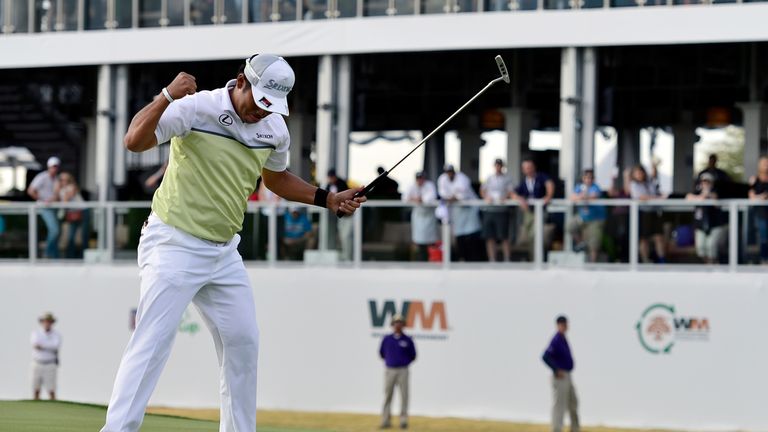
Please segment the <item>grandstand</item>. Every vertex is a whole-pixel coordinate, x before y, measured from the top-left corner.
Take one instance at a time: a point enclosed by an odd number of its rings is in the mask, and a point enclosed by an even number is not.
[[[420,350],[411,381],[413,415],[543,423],[549,421],[549,372],[539,359],[557,314],[569,315],[583,424],[692,430],[768,430],[761,395],[766,380],[760,373],[768,358],[759,341],[767,321],[760,307],[768,303],[765,199],[750,196],[750,183],[768,146],[768,2],[709,0],[0,0],[0,286],[5,296],[0,322],[0,400],[28,399],[29,333],[42,310],[55,311],[64,340],[59,396],[76,402],[106,404],[138,299],[137,243],[154,189],[148,182],[169,157],[168,145],[138,155],[124,150],[122,139],[132,117],[182,70],[196,76],[199,90],[222,87],[246,57],[261,51],[284,55],[296,72],[295,90],[289,95],[290,171],[317,185],[326,184],[329,169],[356,186],[375,179],[377,166],[389,167],[498,73],[493,57],[504,57],[513,82],[490,88],[392,175],[400,193],[371,200],[353,218],[347,235],[332,213],[300,205],[312,224],[299,250],[284,240],[289,203],[256,196],[248,205],[239,249],[253,284],[261,333],[259,409],[376,414],[380,408],[381,367],[376,348],[390,314],[419,303],[425,314],[409,323]],[[474,199],[461,204],[474,209],[508,208],[511,262],[465,262],[449,219],[440,219],[438,240],[422,257],[412,241],[411,214],[419,207],[438,208],[439,203],[419,204],[400,200],[419,170],[434,182],[449,163],[468,176],[478,190],[500,157],[515,184],[522,181],[521,162],[529,158],[556,183],[553,201],[530,200],[530,232],[521,202],[508,197],[493,203]],[[216,356],[200,317],[192,307],[180,325],[174,350],[151,404],[181,408],[210,408],[218,406]],[[568,228],[580,212],[571,192],[589,167],[604,194],[589,204],[607,209],[596,261]],[[36,204],[23,192],[52,155],[78,180],[85,200],[77,203]],[[59,260],[46,256],[45,226],[38,216],[45,207],[86,210],[81,225],[62,223]],[[712,260],[697,256],[695,236],[699,213],[716,210],[724,229]],[[657,166],[660,195],[650,200],[632,199],[627,171],[636,165]],[[712,153],[729,179],[719,186],[717,197],[690,200]],[[657,214],[664,252],[645,254],[646,214]],[[665,335],[647,332],[650,315],[668,324]],[[67,246],[71,229],[81,229],[70,255]]]

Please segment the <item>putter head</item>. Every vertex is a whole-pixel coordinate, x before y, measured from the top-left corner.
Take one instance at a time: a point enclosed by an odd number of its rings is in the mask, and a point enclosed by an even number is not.
[[[498,67],[501,74],[501,78],[508,84],[510,83],[510,79],[508,71],[504,62],[501,56],[497,55],[495,58]]]

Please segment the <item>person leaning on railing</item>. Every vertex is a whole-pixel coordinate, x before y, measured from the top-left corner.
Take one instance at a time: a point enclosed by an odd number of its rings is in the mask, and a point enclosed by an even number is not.
[[[76,247],[76,237],[79,230],[81,229],[82,249],[87,248],[88,231],[87,214],[87,209],[77,208],[72,209],[67,209],[63,211],[63,222],[68,225],[66,252],[65,253],[66,258],[77,258],[81,256]],[[59,180],[54,192],[60,202],[75,202],[80,203],[84,201],[80,191],[80,189],[71,173],[64,171],[59,174]]]
[[[726,218],[722,211],[716,206],[697,206],[694,212],[695,238],[696,252],[698,256],[708,264],[713,264],[717,263],[721,247],[727,233],[726,222]],[[687,194],[686,199],[691,200],[707,200],[718,199],[718,190],[716,184],[716,178],[712,173],[705,172],[700,175],[694,192]]]
[[[758,174],[750,179],[749,199],[754,200],[763,201],[768,200],[768,157],[764,156],[759,159],[758,166]],[[754,206],[755,221],[758,230],[760,259],[762,264],[768,264],[768,207],[764,206]]]
[[[519,184],[512,192],[511,197],[518,201],[523,215],[521,235],[525,238],[529,245],[529,251],[532,260],[534,255],[534,214],[528,203],[528,199],[542,199],[546,207],[553,198],[555,190],[555,184],[546,174],[537,172],[536,165],[532,159],[525,159],[521,164],[521,169],[523,177]]]
[[[590,169],[585,169],[582,178],[582,183],[576,185],[571,200],[580,204],[577,209],[577,215],[571,222],[568,227],[576,242],[585,245],[589,252],[589,258],[590,262],[596,262],[600,251],[602,240],[603,227],[607,216],[607,212],[605,206],[593,205],[589,204],[589,201],[601,198],[602,192],[598,185],[594,183],[594,170]]]
[[[662,263],[666,262],[665,240],[663,236],[663,223],[660,210],[650,207],[640,207],[640,230],[639,251],[641,259],[645,263],[651,262],[648,240],[649,236],[653,239],[658,262]],[[636,199],[641,201],[645,201],[664,198],[659,189],[659,185],[657,179],[657,173],[656,164],[654,164],[652,170],[652,174],[650,180],[646,171],[642,165],[636,165],[632,170],[630,188],[630,195],[632,199]]]

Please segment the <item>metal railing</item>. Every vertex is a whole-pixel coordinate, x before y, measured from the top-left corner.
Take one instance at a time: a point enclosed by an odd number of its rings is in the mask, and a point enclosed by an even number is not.
[[[724,3],[742,3],[744,0],[258,0],[216,0],[212,1],[188,0],[163,0],[143,4],[138,0],[109,0],[97,1],[75,0],[0,0],[0,33],[26,33],[104,29],[209,25],[347,18],[354,17],[477,12],[494,12],[532,10],[583,9],[663,6],[676,6],[693,4],[708,5]]]
[[[768,206],[766,201],[736,200],[691,201],[679,199],[644,201],[624,199],[590,200],[589,206],[606,208],[607,220],[601,237],[626,252],[623,259],[618,254],[611,259],[605,250],[599,263],[584,263],[584,253],[576,251],[568,227],[582,204],[567,200],[553,200],[548,206],[541,200],[530,201],[529,210],[534,217],[529,239],[513,243],[518,263],[492,264],[536,268],[553,265],[555,255],[579,258],[575,262],[584,267],[618,266],[632,270],[659,266],[641,263],[639,252],[641,239],[651,237],[641,229],[641,215],[649,213],[662,214],[665,227],[688,233],[688,242],[673,248],[683,259],[676,262],[697,263],[691,241],[693,214],[697,208],[715,208],[721,210],[722,222],[727,228],[727,245],[721,249],[719,269],[734,271],[745,268],[747,262],[766,260],[755,252],[760,237],[752,222],[768,218],[768,208],[763,212],[756,209]],[[416,247],[411,241],[410,211],[422,206],[396,201],[370,201],[351,218],[340,221],[326,210],[292,203],[249,202],[242,232],[241,253],[248,262],[262,261],[271,265],[289,259],[285,256],[284,213],[296,209],[306,212],[313,229],[305,233],[307,241],[295,258],[306,263],[330,263],[359,266],[371,261],[393,263],[415,262]],[[116,262],[134,259],[142,223],[149,213],[151,202],[90,202],[44,205],[37,203],[0,203],[0,257],[6,260],[35,262],[54,260],[45,256],[47,228],[40,215],[52,209],[62,221],[59,226],[80,230],[65,233],[67,242],[79,239],[75,258],[91,262]],[[450,221],[434,219],[438,241],[428,245],[429,253],[426,265],[448,268],[467,264],[457,262],[457,240]],[[525,228],[517,222],[525,213],[514,200],[492,205],[479,200],[457,204],[482,214],[479,210],[506,209],[513,236],[525,236]],[[81,222],[67,223],[63,220],[68,210],[87,210]],[[65,251],[64,233],[60,233],[58,251]],[[472,239],[483,241],[477,234]],[[763,229],[768,232],[768,221]],[[675,240],[680,243],[682,235]],[[425,214],[429,215],[434,205]]]

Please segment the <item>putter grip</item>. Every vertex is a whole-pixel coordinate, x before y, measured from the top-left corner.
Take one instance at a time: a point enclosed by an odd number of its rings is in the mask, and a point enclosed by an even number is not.
[[[353,200],[355,198],[366,196],[385,178],[387,178],[388,171],[386,171],[383,173],[373,181],[360,191],[356,192],[353,196]],[[336,215],[339,219],[347,215],[339,210],[336,213]]]

